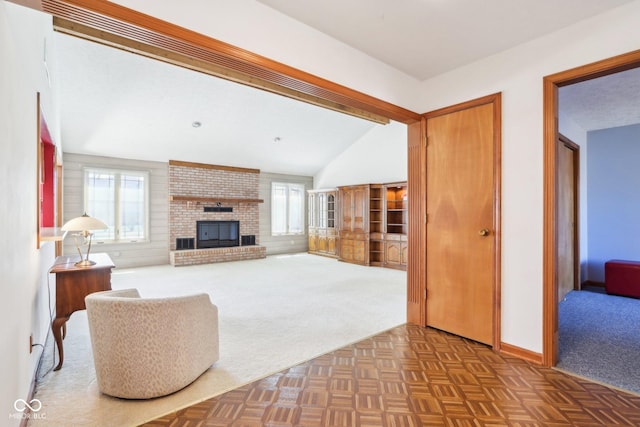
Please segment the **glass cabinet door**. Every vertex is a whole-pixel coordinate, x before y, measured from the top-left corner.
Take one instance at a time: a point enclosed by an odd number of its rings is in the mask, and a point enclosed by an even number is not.
[[[308,196],[308,227],[313,228],[317,227],[317,199],[316,194],[310,193]]]
[[[334,228],[335,226],[335,195],[331,194],[330,193],[327,197],[327,227],[330,228]]]
[[[319,193],[318,201],[319,221],[318,226],[321,228],[327,228],[327,197],[325,193]]]

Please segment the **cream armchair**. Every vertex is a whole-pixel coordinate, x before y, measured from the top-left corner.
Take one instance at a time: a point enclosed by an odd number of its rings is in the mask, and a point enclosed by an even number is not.
[[[130,399],[144,399],[162,396],[178,391],[193,382],[219,358],[218,312],[207,294],[162,298],[141,298],[136,288],[92,293],[85,298],[98,387],[103,394]]]

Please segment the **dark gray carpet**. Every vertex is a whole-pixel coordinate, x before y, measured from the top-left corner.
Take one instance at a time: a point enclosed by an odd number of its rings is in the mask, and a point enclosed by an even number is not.
[[[559,361],[557,367],[566,371],[640,394],[640,300],[587,291],[571,291],[559,305]]]

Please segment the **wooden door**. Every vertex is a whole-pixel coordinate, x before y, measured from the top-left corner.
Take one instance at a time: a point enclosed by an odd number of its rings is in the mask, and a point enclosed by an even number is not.
[[[491,345],[494,345],[494,327],[496,283],[496,223],[494,213],[494,203],[496,196],[494,104],[485,104],[466,108],[427,118],[427,222],[426,277],[427,284],[426,325]]]
[[[352,231],[359,233],[368,233],[369,229],[368,224],[369,189],[367,185],[365,185],[360,186],[355,186],[353,189],[353,196],[352,200],[353,204],[352,210],[353,214],[353,226]]]
[[[558,145],[558,234],[558,303],[572,290],[578,289],[578,256],[577,215],[578,211],[577,196],[578,188],[577,184],[579,160],[579,148],[576,144],[561,136]]]
[[[340,210],[341,214],[339,222],[339,227],[340,231],[353,231],[353,203],[354,191],[352,187],[341,187],[339,191],[339,196]]]
[[[369,185],[358,185],[356,186],[339,187],[339,201],[341,209],[341,218],[339,222],[339,248],[338,255],[340,260],[359,264],[368,265],[369,261],[368,250],[368,217]]]

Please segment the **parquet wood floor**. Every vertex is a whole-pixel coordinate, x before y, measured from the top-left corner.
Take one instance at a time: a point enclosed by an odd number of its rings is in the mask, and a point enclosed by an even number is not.
[[[432,329],[403,325],[192,406],[147,423],[147,427],[255,427],[259,426],[404,427],[424,426],[487,427],[640,426],[640,397],[615,390],[514,358],[501,356],[486,346]]]

